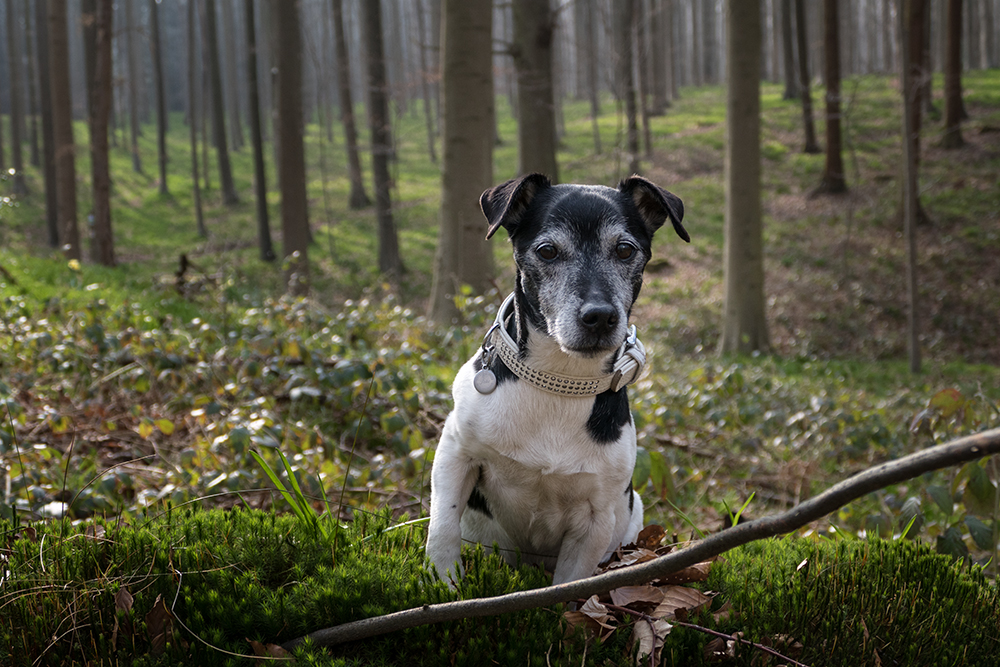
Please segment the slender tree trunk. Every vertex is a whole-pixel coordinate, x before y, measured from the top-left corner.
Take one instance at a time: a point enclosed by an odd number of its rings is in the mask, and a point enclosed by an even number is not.
[[[155,0],[149,0],[150,24],[150,42],[152,55],[153,75],[156,97],[158,162],[160,178],[159,193],[164,196],[168,195],[167,170],[168,158],[166,144],[167,122],[167,113],[161,52],[159,18],[159,3]]]
[[[614,5],[613,23],[615,39],[616,65],[616,77],[619,88],[617,92],[625,107],[627,134],[627,151],[629,159],[628,172],[637,174],[640,168],[637,112],[633,72],[632,49],[632,30],[634,6],[634,0],[621,0]]]
[[[214,142],[217,153],[220,181],[224,204],[228,206],[238,203],[238,199],[233,181],[227,136],[223,95],[221,68],[219,55],[215,0],[205,0],[205,21],[203,27],[207,38],[208,56],[208,67],[213,119],[212,125]]]
[[[904,110],[903,116],[903,210],[904,234],[907,244],[907,261],[906,272],[908,303],[908,354],[911,373],[919,373],[921,368],[917,298],[918,294],[916,272],[916,226],[918,219],[918,165],[917,152],[919,144],[910,139],[919,131],[913,122],[914,116],[919,117],[919,80],[911,74],[914,68],[914,60],[919,60],[920,50],[913,51],[914,42],[904,37],[902,44],[901,84]],[[900,12],[900,32],[905,35],[907,26],[913,28],[912,14],[907,16],[908,12]],[[914,11],[912,4],[907,11]]]
[[[138,96],[139,77],[138,64],[138,57],[136,53],[136,39],[135,34],[137,27],[134,17],[134,0],[123,0],[125,6],[126,24],[126,36],[129,106],[132,166],[135,172],[142,173],[142,169],[139,150],[138,139],[140,135],[140,126]]]
[[[793,40],[793,33],[792,24],[793,0],[781,0],[781,25],[784,65],[785,90],[783,98],[787,100],[798,99],[800,95],[801,83],[799,79],[795,65],[795,44]]]
[[[351,89],[350,67],[343,16],[342,0],[332,0],[337,68],[337,82],[339,93],[342,125],[344,131],[347,154],[350,185],[349,205],[353,210],[369,206],[371,202],[365,191],[362,171],[357,143],[357,133],[354,117],[354,108]]]
[[[13,191],[15,195],[22,196],[28,193],[24,170],[22,145],[24,129],[24,102],[21,78],[22,70],[22,53],[19,42],[20,29],[14,0],[6,0],[6,16],[8,59],[10,78],[10,92],[9,90],[12,165],[14,170],[13,179]]]
[[[669,98],[669,77],[667,69],[667,60],[666,52],[672,40],[667,35],[666,28],[667,24],[662,0],[647,0],[650,4],[649,19],[651,51],[649,55],[651,62],[652,94],[653,98],[651,112],[655,115],[662,115],[670,105]]]
[[[115,266],[115,255],[110,202],[110,170],[108,148],[109,117],[112,100],[112,42],[113,0],[98,0],[96,16],[94,78],[91,82],[93,107],[90,120],[91,162],[93,202],[93,235],[91,247],[91,260],[106,266]]]
[[[39,97],[42,131],[42,163],[44,178],[46,221],[49,247],[56,249],[59,245],[59,225],[55,162],[55,150],[51,93],[50,48],[48,13],[48,0],[36,0],[33,4],[35,13],[37,59],[40,75]]]
[[[552,58],[555,18],[548,0],[513,0],[513,54],[517,75],[519,174],[538,172],[548,175],[552,182],[558,182],[557,141],[554,92],[552,76]]]
[[[41,165],[39,146],[38,119],[38,100],[37,91],[35,45],[36,38],[35,33],[36,29],[30,9],[31,5],[28,0],[24,0],[23,9],[26,28],[26,52],[28,95],[28,105],[30,121],[30,162],[32,166],[37,167]]]
[[[485,237],[485,228],[479,206],[479,195],[492,185],[493,130],[494,124],[492,46],[492,0],[445,0],[443,10],[442,62],[443,152],[441,181],[442,191],[440,227],[429,313],[431,318],[440,323],[450,323],[458,314],[453,298],[462,285],[470,285],[478,292],[486,291],[493,276],[492,251]]]
[[[633,4],[633,11],[631,32],[632,40],[635,44],[634,51],[638,74],[638,95],[639,105],[638,109],[642,125],[644,152],[647,159],[651,159],[653,154],[649,107],[649,71],[646,65],[649,58],[648,43],[646,37],[645,24],[648,18],[643,11],[634,11],[643,9],[643,0],[631,0]]]
[[[805,139],[804,152],[808,154],[816,154],[821,150],[817,143],[813,117],[813,113],[809,67],[808,28],[805,13],[805,0],[794,0],[795,4],[797,45],[799,54],[798,67]]]
[[[77,218],[75,159],[75,147],[72,123],[69,66],[69,53],[67,7],[67,0],[48,0],[49,75],[51,94],[57,211],[60,244],[67,260],[82,259]]]
[[[586,64],[587,78],[587,94],[590,106],[590,114],[595,154],[601,154],[602,148],[598,118],[600,113],[598,67],[596,49],[588,48],[583,55]],[[595,0],[577,0],[583,5],[584,11],[586,33],[589,44],[593,45],[598,43],[598,38]]]
[[[224,33],[224,46],[226,75],[225,79],[226,89],[226,95],[229,102],[230,131],[232,142],[232,150],[237,151],[241,150],[243,143],[243,134],[241,114],[241,107],[238,92],[238,83],[239,79],[237,61],[236,36],[237,32],[235,22],[233,0],[224,0],[221,4]]]
[[[189,0],[187,7],[187,41],[189,138],[190,144],[193,202],[198,234],[203,238],[207,237],[207,230],[205,226],[202,208],[197,137],[199,116],[198,92],[200,87],[197,80],[197,58],[198,42],[196,38],[195,25],[196,13],[195,0]]]
[[[903,34],[908,41],[909,53],[909,60],[908,75],[912,81],[912,91],[914,105],[908,108],[911,115],[911,125],[913,132],[908,136],[913,143],[913,154],[918,166],[920,162],[920,138],[923,110],[923,93],[925,89],[925,80],[929,73],[925,70],[923,62],[926,6],[926,0],[899,0],[903,6],[900,10],[907,22],[907,27]]]
[[[765,313],[763,239],[761,204],[760,97],[761,21],[760,0],[726,0],[726,33],[727,91],[725,177],[725,221],[724,254],[725,315],[719,348],[722,353],[765,351],[769,350],[769,339]]]
[[[386,84],[385,58],[383,45],[381,11],[380,2],[361,2],[362,28],[368,67],[368,113],[371,136],[372,164],[378,224],[379,256],[379,271],[393,281],[400,281],[403,269],[399,251],[397,234],[393,219],[390,189],[391,185],[388,163],[392,148],[392,143]]]
[[[86,116],[89,120],[93,115],[93,98],[92,83],[95,79],[96,65],[96,26],[97,0],[81,0],[80,4],[81,10],[81,28],[84,50],[84,71],[87,84],[85,88],[86,100]]]
[[[276,35],[279,46],[276,53],[278,117],[276,134],[280,135],[278,175],[281,192],[281,212],[284,260],[286,264],[287,290],[294,295],[305,295],[309,290],[308,244],[310,239],[306,190],[306,177],[303,138],[302,65],[303,65],[299,2],[290,2],[274,7]]]
[[[946,55],[944,67],[945,81],[945,131],[942,141],[943,148],[959,148],[965,144],[961,131],[962,107],[961,72],[962,68],[961,53],[962,0],[947,0],[946,35]]]
[[[260,117],[260,102],[258,90],[257,45],[254,6],[254,0],[244,0],[247,60],[248,121],[254,161],[254,185],[256,204],[258,235],[258,242],[260,257],[263,261],[272,261],[276,260],[271,237],[267,201],[267,191]]]
[[[431,162],[437,163],[437,158],[435,146],[435,124],[432,106],[430,80],[435,74],[428,69],[425,22],[422,2],[418,2],[415,13],[417,18],[419,37],[418,43],[419,55],[421,88],[422,94],[426,128],[428,140],[428,151]]]
[[[846,192],[847,188],[842,157],[841,133],[840,58],[838,0],[824,0],[824,37],[826,96],[826,160],[821,182],[813,194],[833,194]]]
[[[718,51],[718,42],[716,32],[716,11],[715,0],[702,0],[703,17],[702,26],[704,33],[703,43],[704,53],[703,57],[704,75],[704,81],[708,84],[714,84],[719,82]]]

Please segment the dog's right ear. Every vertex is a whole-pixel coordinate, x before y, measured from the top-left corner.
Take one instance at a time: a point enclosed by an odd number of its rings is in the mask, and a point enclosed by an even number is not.
[[[486,239],[490,239],[501,225],[505,227],[511,236],[531,202],[539,192],[551,186],[551,182],[544,174],[532,173],[508,181],[483,192],[480,198],[480,204],[489,224]]]

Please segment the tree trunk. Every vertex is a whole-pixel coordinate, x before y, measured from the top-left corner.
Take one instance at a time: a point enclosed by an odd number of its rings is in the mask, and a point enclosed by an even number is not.
[[[50,47],[47,0],[37,0],[33,3],[35,14],[37,60],[40,74],[39,81],[40,86],[39,97],[42,131],[42,163],[44,178],[46,220],[49,246],[56,249],[59,245],[59,224],[56,181],[54,136],[50,76]]]
[[[793,41],[792,16],[793,7],[792,6],[793,0],[781,0],[781,25],[784,65],[785,89],[783,99],[787,100],[798,99],[800,95],[801,83],[795,65],[795,46]]]
[[[639,173],[639,147],[637,113],[632,60],[632,30],[634,6],[634,0],[621,0],[614,5],[613,25],[615,38],[616,76],[618,87],[617,93],[625,106],[627,134],[627,151],[629,159],[628,172]]]
[[[703,40],[703,47],[704,51],[703,62],[704,70],[703,79],[706,84],[717,84],[719,80],[719,71],[718,62],[719,58],[716,31],[716,11],[715,0],[702,0],[703,17],[702,26],[704,35]]]
[[[923,62],[925,21],[926,13],[926,0],[900,0],[903,6],[900,10],[906,20],[906,30],[902,33],[908,41],[909,53],[909,65],[906,71],[911,80],[912,86],[911,92],[914,104],[908,108],[911,115],[911,123],[912,133],[908,135],[913,144],[913,154],[918,166],[920,162],[920,135],[923,115],[922,96],[925,89],[925,80],[929,73],[924,68]]]
[[[59,242],[67,259],[79,261],[82,257],[77,219],[75,159],[75,147],[72,123],[72,109],[70,87],[67,0],[48,0],[49,77],[50,81],[57,211],[59,231]]]
[[[189,132],[193,197],[197,230],[199,235],[203,238],[207,237],[202,208],[198,161],[199,160],[197,138],[199,115],[198,93],[199,89],[197,78],[197,51],[198,43],[196,39],[195,24],[196,13],[195,0],[189,0],[187,8],[187,38],[189,126]]]
[[[368,94],[368,113],[371,138],[372,164],[378,224],[378,260],[380,272],[393,282],[399,282],[403,269],[399,251],[397,234],[392,215],[391,192],[391,179],[388,167],[389,157],[392,151],[392,143],[386,84],[386,74],[382,32],[381,8],[379,0],[361,3],[362,29],[368,68],[367,86]]]
[[[349,205],[353,210],[369,206],[371,202],[365,191],[362,171],[357,143],[357,132],[354,119],[350,74],[350,65],[343,16],[342,0],[331,0],[333,9],[334,33],[337,66],[336,71],[340,102],[341,120],[345,137],[350,185]]]
[[[39,106],[37,94],[37,89],[35,53],[36,29],[30,10],[31,5],[28,0],[24,0],[23,8],[26,31],[26,55],[28,87],[28,106],[30,121],[30,162],[32,166],[37,167],[41,166],[38,131],[38,110]]]
[[[722,353],[744,353],[769,350],[769,340],[765,310],[761,199],[760,100],[761,17],[760,0],[726,0],[727,104],[726,116],[725,197],[724,276],[725,293],[724,324],[719,348]]]
[[[962,107],[961,72],[962,67],[961,58],[962,0],[947,0],[946,37],[946,57],[944,66],[945,84],[945,131],[941,142],[944,148],[959,148],[965,144],[961,131]]]
[[[813,117],[812,100],[810,86],[808,38],[808,27],[805,12],[805,0],[794,0],[795,4],[797,45],[799,54],[798,67],[805,139],[804,152],[808,154],[816,154],[821,150],[817,143]]]
[[[653,98],[651,112],[655,115],[662,115],[670,105],[669,96],[669,80],[667,51],[672,40],[668,37],[666,20],[663,0],[650,0],[650,30],[652,94]]]
[[[226,70],[225,82],[226,86],[226,96],[229,102],[230,131],[233,151],[241,150],[243,143],[243,133],[241,115],[241,108],[238,91],[238,61],[236,45],[236,30],[234,14],[233,0],[224,0],[221,5],[224,34],[225,66]]]
[[[257,45],[254,6],[254,0],[244,0],[247,60],[248,122],[254,162],[254,186],[256,202],[259,253],[262,261],[274,261],[276,257],[271,237],[267,201],[267,191],[260,117],[260,100],[258,88]]]
[[[638,76],[638,109],[642,125],[644,152],[647,159],[651,159],[653,151],[649,112],[649,71],[646,65],[649,58],[648,42],[645,27],[649,16],[642,11],[643,5],[643,0],[631,0],[633,11],[630,34],[635,45],[634,54]]]
[[[135,33],[137,29],[134,17],[134,0],[123,0],[125,5],[126,27],[126,56],[128,72],[128,87],[132,167],[135,172],[142,173],[142,169],[138,141],[140,133],[140,126],[138,96],[139,77],[138,64],[138,57],[136,53],[136,40]]]
[[[558,181],[557,142],[552,64],[552,55],[555,18],[548,0],[513,0],[513,55],[517,76],[517,104],[519,161],[518,170],[520,174],[535,172],[546,174],[554,183]]]
[[[13,194],[20,196],[28,194],[24,170],[22,145],[24,129],[24,102],[21,78],[22,70],[22,52],[19,42],[20,29],[14,0],[6,0],[6,23],[7,31],[8,63],[10,75],[10,93],[9,98],[10,108],[11,147],[13,174]]]
[[[111,183],[108,147],[109,118],[113,92],[112,63],[112,42],[113,0],[98,0],[95,17],[94,68],[94,79],[88,82],[92,90],[92,113],[90,120],[91,165],[93,201],[93,234],[91,248],[91,260],[106,266],[116,265],[110,203],[110,187]]]
[[[492,250],[485,236],[485,227],[479,204],[479,195],[492,185],[493,132],[494,124],[492,46],[492,0],[445,0],[443,8],[442,47],[442,99],[443,119],[442,195],[440,227],[429,313],[435,322],[448,324],[458,315],[453,298],[462,285],[470,285],[478,292],[486,291],[493,276]]]
[[[150,42],[152,57],[154,86],[156,94],[158,163],[160,176],[159,191],[160,195],[164,196],[168,195],[167,170],[168,158],[166,146],[167,114],[161,52],[159,18],[159,3],[155,0],[149,0],[150,24]]]
[[[286,280],[288,292],[295,295],[307,295],[309,288],[308,246],[310,238],[306,189],[306,177],[303,140],[302,58],[302,42],[300,22],[300,3],[296,1],[275,6],[274,15],[278,48],[276,53],[278,114],[276,134],[280,142],[278,175],[281,192],[281,213],[284,257],[287,267]]]
[[[205,0],[205,21],[203,27],[207,38],[208,60],[208,68],[213,118],[212,122],[213,138],[217,153],[220,181],[224,204],[231,205],[238,203],[238,199],[233,181],[226,130],[225,113],[216,21],[215,0]]]
[[[595,154],[601,154],[602,148],[598,118],[600,114],[598,68],[596,48],[588,48],[582,56],[586,62],[587,80],[587,94],[590,106],[590,114],[595,151]],[[595,0],[577,0],[582,4],[585,21],[585,27],[588,42],[593,45],[598,43],[598,38]]]
[[[824,64],[826,84],[826,158],[821,182],[814,194],[828,193],[833,194],[847,192],[842,156],[840,117],[841,113],[840,86],[841,82],[840,71],[840,58],[838,0],[824,0]]]
[[[435,124],[431,94],[430,79],[437,78],[436,72],[432,72],[428,69],[425,22],[422,2],[419,2],[415,10],[417,21],[419,36],[418,46],[419,50],[420,74],[422,96],[428,142],[428,151],[431,162],[436,163],[437,159],[435,144]],[[491,101],[493,94],[490,90]]]
[[[914,70],[914,60],[919,60],[921,51],[914,49],[914,41],[904,38],[902,42],[901,85],[904,111],[902,115],[903,151],[903,211],[904,233],[907,244],[907,261],[906,272],[908,303],[908,353],[911,373],[920,373],[921,363],[918,330],[916,268],[916,226],[918,218],[918,165],[917,152],[919,144],[910,139],[919,131],[913,124],[914,117],[919,118],[919,79],[911,74]],[[911,3],[907,11],[900,12],[900,32],[905,35],[907,26],[914,28],[913,15],[906,15],[915,9]],[[912,3],[916,0],[901,0]]]

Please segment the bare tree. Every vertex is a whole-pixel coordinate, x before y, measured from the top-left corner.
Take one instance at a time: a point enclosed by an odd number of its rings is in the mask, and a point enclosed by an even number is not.
[[[14,0],[6,0],[6,16],[8,59],[10,78],[10,120],[12,165],[14,170],[13,179],[13,191],[15,195],[23,195],[28,192],[25,178],[22,147],[24,127],[24,103],[21,76],[22,51],[18,39],[20,32],[18,17]]]
[[[430,160],[436,164],[437,158],[435,147],[435,120],[432,108],[431,91],[430,81],[432,77],[436,78],[436,72],[432,72],[428,67],[425,20],[422,2],[418,2],[415,12],[417,19],[417,29],[419,34],[418,47],[420,66],[420,77],[426,128],[428,139],[428,149]]]
[[[345,137],[350,185],[349,205],[353,209],[363,208],[372,204],[364,189],[363,176],[357,144],[357,132],[354,120],[350,75],[350,64],[344,26],[342,0],[331,0],[333,11],[336,57],[337,66],[336,71],[340,105],[341,120]]]
[[[392,151],[392,144],[386,80],[386,73],[382,31],[381,6],[378,0],[361,3],[362,29],[368,67],[368,113],[371,138],[372,164],[378,224],[379,271],[393,281],[398,281],[402,273],[402,264],[399,250],[397,234],[392,215],[391,182],[388,166],[389,157]]]
[[[233,205],[239,202],[233,181],[227,136],[220,61],[216,20],[215,0],[205,0],[205,20],[202,27],[206,36],[208,55],[207,62],[212,115],[213,142],[216,148],[223,200],[226,205]]]
[[[783,99],[787,100],[798,99],[800,92],[800,84],[795,65],[795,43],[793,39],[793,0],[781,0],[781,26],[785,87]]]
[[[35,34],[36,29],[30,9],[31,5],[28,0],[24,0],[23,7],[25,24],[27,79],[28,107],[30,122],[30,162],[32,166],[38,167],[41,163],[39,146],[38,117],[38,101],[36,75],[36,52],[34,44],[36,39]]]
[[[49,53],[50,47],[47,0],[37,0],[33,3],[35,13],[37,61],[40,75],[39,80],[40,86],[39,97],[42,131],[42,165],[44,177],[46,223],[48,234],[48,243],[51,248],[57,248],[59,244],[59,224],[56,179],[54,131],[50,79],[51,74]]]
[[[161,52],[159,17],[159,2],[155,0],[149,0],[150,24],[150,44],[152,56],[154,86],[156,95],[158,164],[160,177],[159,193],[164,196],[168,195],[167,170],[168,158],[166,144],[166,136],[168,123]]]
[[[267,191],[260,117],[260,100],[258,91],[257,46],[254,5],[254,0],[244,0],[245,23],[247,50],[248,121],[254,161],[254,184],[258,229],[258,242],[260,257],[263,261],[273,261],[276,257],[273,249],[267,205]]]
[[[795,0],[795,5],[797,46],[799,57],[798,62],[799,84],[802,107],[805,141],[804,152],[808,154],[820,153],[820,148],[817,143],[813,116],[812,99],[810,85],[808,37],[808,27],[805,12],[805,0]]]
[[[762,215],[761,206],[760,92],[761,20],[760,0],[726,0],[726,107],[725,206],[724,267],[725,302],[723,328],[719,348],[722,353],[765,351],[770,347],[765,313]]]
[[[629,161],[628,172],[639,173],[639,144],[637,111],[632,59],[634,0],[622,0],[615,3],[612,17],[615,40],[615,72],[618,86],[616,92],[625,107],[627,134],[627,150]]]
[[[551,9],[549,0],[513,0],[513,35],[512,54],[517,72],[517,101],[519,162],[518,170],[521,174],[539,172],[548,175],[553,182],[558,182],[557,141],[552,64],[553,37],[556,26],[556,17]]]
[[[303,136],[302,67],[303,62],[300,11],[300,3],[296,1],[276,7],[274,12],[276,35],[279,46],[276,53],[277,77],[276,76],[278,111],[276,133],[280,142],[278,176],[282,199],[281,212],[284,260],[286,264],[287,290],[293,295],[305,295],[309,289],[308,245],[310,240]]]
[[[113,90],[112,67],[112,30],[113,0],[98,0],[95,18],[95,38],[94,79],[88,82],[92,89],[92,107],[90,121],[91,162],[93,203],[93,234],[91,248],[91,257],[93,261],[106,266],[114,266],[116,262],[111,218],[110,191],[111,182],[108,149],[108,126]]]
[[[961,130],[962,110],[961,63],[962,0],[947,0],[946,35],[946,57],[944,66],[945,82],[945,132],[941,142],[944,148],[958,148],[965,144]]]
[[[201,198],[201,191],[199,175],[197,133],[199,113],[197,71],[197,45],[195,26],[196,13],[195,0],[189,0],[187,10],[188,109],[193,200],[198,233],[202,238],[207,237],[207,232],[204,221]]]
[[[824,41],[826,92],[826,161],[820,185],[814,190],[814,194],[828,193],[833,194],[846,192],[847,188],[843,163],[841,137],[840,58],[838,0],[824,0]]]
[[[138,96],[139,76],[138,65],[138,56],[136,52],[136,39],[135,34],[137,30],[134,15],[134,0],[124,0],[126,21],[126,45],[127,53],[129,109],[131,138],[131,153],[133,170],[138,173],[142,173],[138,139],[140,135],[140,126]]]
[[[595,154],[601,154],[602,148],[598,119],[600,112],[597,48],[590,48],[585,50],[583,54],[577,54],[585,60],[587,76],[587,96],[590,104],[590,114]],[[592,45],[597,45],[597,26],[595,0],[577,0],[583,7],[582,15],[585,23],[581,27],[585,32],[588,43]]]
[[[909,4],[906,11],[900,11],[900,31],[903,35],[901,60],[901,85],[904,111],[902,115],[903,153],[903,212],[904,234],[907,245],[907,263],[906,270],[908,305],[908,353],[911,373],[919,373],[921,366],[917,299],[916,254],[916,226],[918,219],[918,164],[917,153],[920,145],[911,139],[918,129],[914,124],[914,117],[919,117],[920,111],[919,105],[920,83],[918,77],[914,76],[914,60],[920,59],[919,43],[905,37],[907,26],[913,28],[913,4]],[[922,5],[922,0],[901,0],[910,3],[918,2]],[[917,28],[922,28],[922,22]]]
[[[75,146],[72,123],[72,109],[70,89],[67,8],[67,0],[48,0],[49,79],[51,91],[51,99],[57,211],[57,218],[59,229],[59,242],[67,259],[81,260],[80,238],[77,222],[76,180],[75,167]]]
[[[236,36],[237,32],[234,14],[234,2],[230,0],[224,0],[221,4],[224,37],[223,42],[226,75],[223,80],[226,85],[226,97],[229,103],[228,107],[230,120],[229,126],[233,151],[241,150],[243,143],[243,135],[241,115],[241,106],[239,102],[238,87]]]
[[[466,284],[481,292],[488,287],[493,274],[492,251],[486,239],[479,204],[479,194],[492,185],[493,131],[494,127],[492,48],[492,0],[445,0],[443,8],[442,85],[443,130],[440,227],[429,310],[431,318],[438,322],[449,323],[458,315],[453,298],[460,287]]]

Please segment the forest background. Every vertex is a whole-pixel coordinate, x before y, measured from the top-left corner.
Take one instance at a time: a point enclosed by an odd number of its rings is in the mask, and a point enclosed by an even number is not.
[[[0,28],[0,166],[6,172],[0,218],[0,453],[4,517],[127,515],[161,503],[281,505],[250,450],[275,463],[280,449],[311,498],[338,498],[334,511],[343,519],[382,507],[412,519],[426,509],[433,444],[449,405],[448,386],[455,370],[476,348],[514,274],[506,243],[486,244],[477,196],[488,186],[527,171],[544,171],[559,181],[612,184],[635,171],[684,199],[691,246],[659,237],[635,314],[653,366],[632,396],[641,447],[635,479],[653,520],[675,533],[710,528],[754,494],[748,516],[793,504],[873,463],[1000,423],[1000,257],[1000,89],[997,0],[760,0],[760,31],[727,28],[727,3],[705,0],[449,2],[203,1],[4,0]],[[940,551],[997,565],[1000,470],[990,460],[935,474],[872,495],[809,529],[808,533],[906,535],[928,539]],[[747,228],[760,249],[747,268],[723,247]],[[906,146],[919,166],[919,209],[904,205]],[[750,309],[750,329],[730,331],[739,305]],[[749,199],[735,199],[732,180],[750,175]],[[739,121],[730,104],[756,100],[756,111]],[[731,137],[750,138],[750,157],[734,155]],[[729,293],[727,274],[757,293]],[[731,61],[760,75],[732,77]],[[903,102],[916,110],[904,135]],[[899,77],[908,57],[913,86]],[[964,120],[953,114],[956,89]]]

